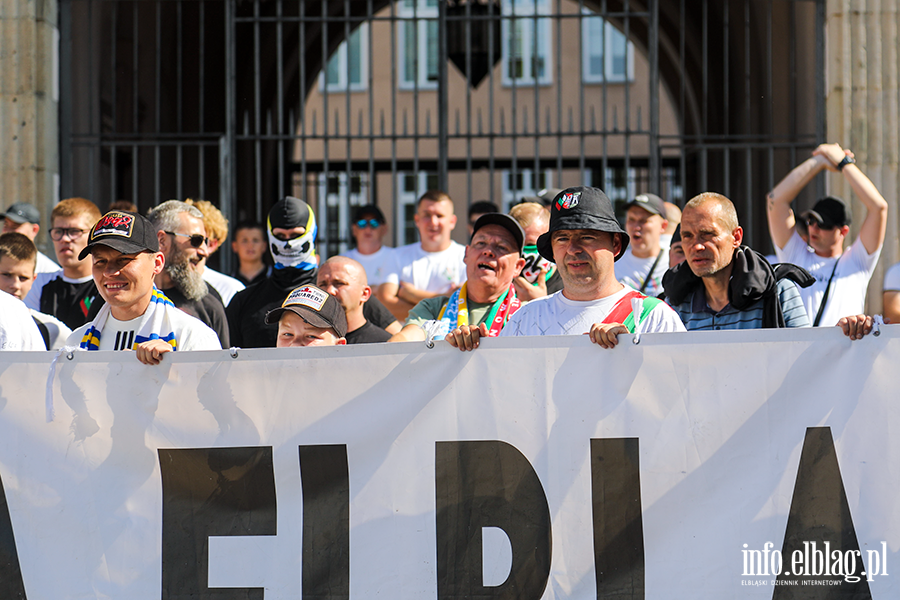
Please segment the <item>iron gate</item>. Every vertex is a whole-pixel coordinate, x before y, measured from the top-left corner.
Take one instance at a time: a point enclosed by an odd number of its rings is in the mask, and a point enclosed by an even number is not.
[[[327,255],[347,247],[350,207],[374,201],[390,216],[395,243],[412,241],[411,203],[427,187],[447,189],[461,212],[469,202],[486,199],[505,206],[542,188],[593,183],[621,202],[642,191],[653,191],[678,204],[701,190],[718,190],[735,200],[753,245],[768,247],[762,199],[773,183],[824,137],[824,0],[60,0],[61,58],[61,197],[84,195],[103,207],[118,199],[133,200],[142,211],[168,198],[201,197],[215,201],[232,220],[259,219],[284,194],[298,195],[318,207],[321,246]]]

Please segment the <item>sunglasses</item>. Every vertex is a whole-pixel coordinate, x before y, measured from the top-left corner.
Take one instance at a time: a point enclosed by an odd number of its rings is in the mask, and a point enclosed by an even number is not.
[[[380,221],[376,219],[361,219],[356,222],[356,226],[361,229],[363,229],[367,227],[376,228],[380,227],[381,225]]]
[[[203,244],[209,245],[209,239],[199,234],[195,234],[191,235],[168,231],[163,232],[170,235],[181,237],[189,238],[191,246],[195,248],[200,248]]]
[[[806,224],[811,227],[815,225],[819,230],[827,231],[835,229],[836,225],[829,226],[825,226],[824,224],[819,222],[816,218],[812,216],[808,216],[806,219]]]

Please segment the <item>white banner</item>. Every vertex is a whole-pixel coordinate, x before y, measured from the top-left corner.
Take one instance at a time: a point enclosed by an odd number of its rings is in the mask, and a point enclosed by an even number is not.
[[[900,327],[886,326],[881,335],[850,343],[836,328],[784,332],[764,331],[644,335],[637,346],[625,335],[615,350],[602,350],[584,336],[485,340],[479,350],[464,354],[445,345],[391,344],[312,349],[177,353],[156,367],[140,366],[131,353],[79,353],[58,360],[49,404],[44,390],[53,354],[1,353],[0,372],[0,597],[65,598],[320,598],[645,598],[658,599],[820,597],[840,591],[848,597],[886,599],[900,595],[900,439],[897,394]]]

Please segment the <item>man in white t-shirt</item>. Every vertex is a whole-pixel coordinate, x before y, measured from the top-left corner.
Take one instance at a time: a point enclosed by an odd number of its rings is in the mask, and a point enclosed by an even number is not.
[[[159,364],[164,354],[172,351],[221,349],[219,339],[215,332],[199,320],[176,308],[173,303],[154,287],[154,277],[161,272],[165,264],[164,254],[160,252],[156,227],[146,218],[139,214],[122,211],[109,211],[92,227],[85,247],[78,257],[82,260],[90,256],[94,281],[106,303],[95,318],[71,334],[67,345],[80,347],[85,350],[135,350],[138,360],[145,364]]]
[[[404,322],[412,308],[424,299],[446,294],[455,290],[465,281],[466,268],[463,260],[465,248],[450,238],[457,221],[452,200],[446,193],[438,191],[428,191],[419,199],[414,219],[421,241],[395,249],[385,282],[379,286],[377,296],[399,321]]]
[[[779,261],[794,264],[805,269],[815,277],[817,283],[799,291],[813,326],[834,326],[842,317],[864,313],[866,289],[879,257],[885,236],[888,205],[874,185],[856,165],[852,152],[843,150],[838,144],[822,144],[816,148],[811,157],[792,170],[768,195],[767,206],[769,229]],[[801,214],[809,228],[808,246],[797,233],[795,216],[790,205],[799,192],[822,170],[841,172],[866,209],[866,216],[856,240],[845,251],[843,246],[851,220],[851,212],[843,200],[829,196],[821,199],[811,209]]]
[[[661,245],[661,236],[668,224],[665,203],[660,197],[653,194],[645,193],[638,196],[626,205],[627,209],[625,229],[630,239],[630,244],[622,256],[615,264],[615,273],[617,280],[649,296],[657,297],[662,290],[662,278],[669,267],[665,255],[666,250]]]
[[[618,225],[611,202],[601,189],[586,187],[575,187],[560,191],[552,205],[549,231],[538,238],[537,246],[542,256],[556,263],[564,284],[562,291],[526,304],[511,317],[500,336],[561,335],[589,334],[592,341],[605,348],[612,348],[618,343],[617,334],[638,332],[643,333],[685,331],[684,325],[676,313],[665,303],[655,298],[650,298],[620,283],[615,277],[614,262],[622,256],[629,243],[628,234]]]
[[[356,210],[351,227],[351,233],[356,242],[356,247],[342,254],[356,261],[363,266],[368,284],[374,289],[385,282],[390,266],[390,260],[394,249],[383,245],[383,238],[387,233],[388,227],[383,213],[375,204],[360,207]]]

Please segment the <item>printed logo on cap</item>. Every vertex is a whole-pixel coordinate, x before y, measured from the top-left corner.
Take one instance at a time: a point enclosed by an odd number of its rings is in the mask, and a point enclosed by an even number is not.
[[[573,208],[578,205],[581,192],[573,192],[571,193],[563,193],[557,201],[557,206],[558,210],[568,209]]]
[[[304,286],[293,291],[284,302],[283,307],[294,305],[301,305],[309,307],[318,312],[321,310],[329,296],[329,294],[319,289],[308,286]]]
[[[95,238],[101,235],[117,235],[125,237],[131,237],[135,219],[133,215],[129,215],[120,213],[108,213],[99,220],[95,227],[92,237]]]
[[[641,194],[643,195],[638,195],[635,199],[636,202],[646,203],[650,201],[649,197],[645,195]]]

